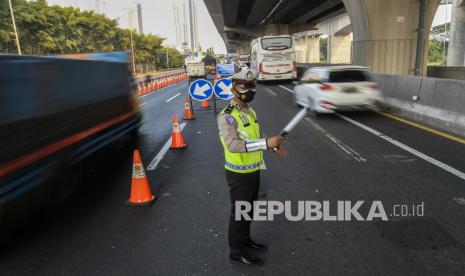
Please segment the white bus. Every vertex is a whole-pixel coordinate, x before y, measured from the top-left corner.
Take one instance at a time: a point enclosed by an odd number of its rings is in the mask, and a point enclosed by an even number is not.
[[[297,78],[297,73],[295,61],[295,53],[292,36],[286,35],[281,35],[279,36],[266,36],[257,38],[251,42],[250,65],[251,68],[258,71],[258,81],[273,80],[291,80]]]

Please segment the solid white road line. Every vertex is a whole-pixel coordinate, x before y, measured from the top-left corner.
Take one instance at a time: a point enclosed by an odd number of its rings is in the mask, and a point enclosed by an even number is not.
[[[166,142],[161,149],[148,165],[147,170],[155,170],[160,161],[162,160],[167,151],[168,151],[171,144],[171,136]],[[187,123],[181,123],[180,126],[181,131],[183,130],[186,124]]]
[[[145,105],[147,103],[144,102],[140,104],[139,107],[141,107]]]
[[[274,96],[277,96],[277,94],[269,88],[265,89],[271,94]]]
[[[181,96],[181,92],[178,93],[167,100],[166,101],[167,103],[171,101],[175,98],[179,96],[180,94]]]
[[[286,90],[291,93],[295,93],[294,92],[293,90],[286,87],[282,85],[278,85],[279,87]]]
[[[465,198],[454,198],[453,200],[457,202],[458,204],[465,205]]]
[[[458,170],[444,163],[418,151],[386,135],[358,122],[340,114],[335,114],[345,120],[363,129],[396,146],[424,160],[452,174],[464,180],[465,180],[465,173]]]

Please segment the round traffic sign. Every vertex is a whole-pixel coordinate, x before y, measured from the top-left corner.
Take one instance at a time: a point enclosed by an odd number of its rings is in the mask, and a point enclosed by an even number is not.
[[[213,93],[213,88],[210,82],[204,79],[199,79],[192,82],[189,87],[189,93],[194,100],[201,101],[209,99]]]
[[[224,79],[219,79],[215,84],[214,89],[215,95],[219,98],[223,100],[228,100],[232,98],[234,96],[231,90],[232,88],[232,80],[229,78],[222,78]]]

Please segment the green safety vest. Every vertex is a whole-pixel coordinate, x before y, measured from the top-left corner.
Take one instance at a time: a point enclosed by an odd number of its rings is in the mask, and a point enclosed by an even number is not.
[[[263,164],[263,155],[262,151],[235,153],[231,152],[221,136],[220,137],[225,153],[225,169],[238,173],[249,173],[260,170],[260,169]],[[222,110],[221,114],[227,113],[233,117],[237,123],[237,131],[240,138],[244,140],[253,140],[260,139],[260,130],[255,111],[249,107],[250,115],[239,110],[231,104],[230,106]]]

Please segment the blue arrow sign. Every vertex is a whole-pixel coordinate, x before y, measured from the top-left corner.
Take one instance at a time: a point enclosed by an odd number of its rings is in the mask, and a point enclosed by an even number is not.
[[[228,100],[232,98],[234,96],[232,92],[231,93],[232,84],[232,80],[229,78],[225,78],[218,80],[215,84],[214,89],[215,95],[219,98],[223,100]]]
[[[191,83],[189,87],[189,93],[194,100],[201,101],[209,99],[213,93],[213,88],[210,82],[204,79],[198,79]]]

